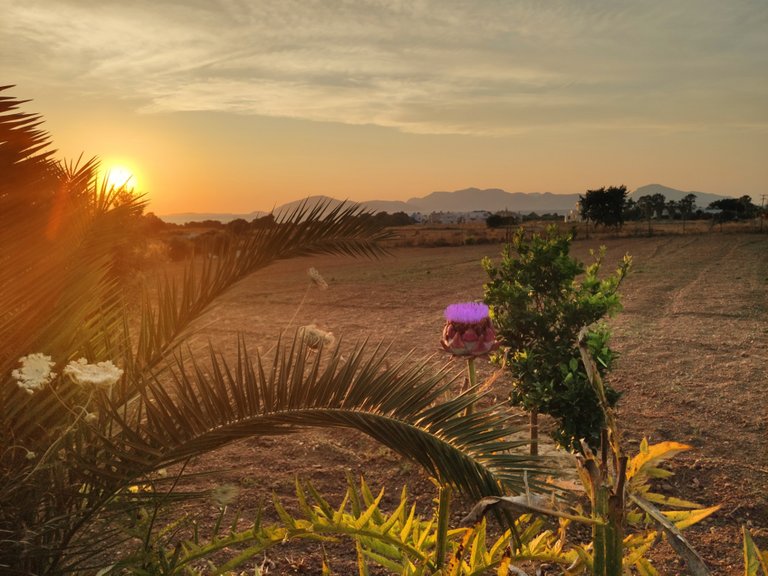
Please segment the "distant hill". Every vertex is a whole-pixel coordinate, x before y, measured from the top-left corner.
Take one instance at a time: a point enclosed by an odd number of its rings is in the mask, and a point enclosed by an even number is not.
[[[480,210],[495,212],[503,210],[524,213],[536,212],[540,214],[547,213],[566,214],[578,204],[579,194],[528,193],[518,192],[512,193],[499,189],[488,189],[468,188],[451,192],[443,191],[433,192],[423,197],[415,197],[405,201],[391,201],[379,200],[359,202],[361,207],[373,212],[399,212],[428,214],[432,212],[469,212]],[[636,199],[642,196],[661,193],[669,200],[678,200],[690,193],[696,194],[696,205],[701,208],[706,208],[711,202],[727,197],[710,193],[681,191],[658,184],[650,184],[636,189],[629,194],[630,198]],[[218,220],[224,223],[240,218],[250,221],[256,218],[264,216],[267,212],[251,212],[245,214],[187,213],[160,215],[161,219],[167,222],[181,224],[187,222],[207,220]],[[309,210],[318,203],[327,203],[331,209],[342,203],[348,202],[355,203],[350,200],[340,200],[326,196],[312,196],[305,199],[284,204],[274,209],[274,214],[278,216],[285,215],[298,208],[303,203]]]
[[[451,192],[433,192],[424,197],[412,198],[405,202],[376,200],[360,202],[361,207],[373,212],[403,212],[410,214],[418,212],[426,214],[433,212],[470,212],[478,210],[496,211],[507,210],[519,212],[558,213],[564,214],[574,207],[578,200],[579,194],[525,193],[510,193],[500,189],[487,189],[470,188]],[[182,224],[186,222],[209,220],[218,220],[225,223],[241,217],[249,221],[262,216],[266,212],[252,212],[247,214],[185,213],[161,215],[161,219],[170,223]],[[326,202],[332,208],[345,201],[326,196],[312,196],[305,199],[284,204],[273,209],[276,216],[290,213],[303,203],[310,208],[321,202]]]
[[[255,212],[234,214],[232,213],[178,213],[158,216],[165,222],[176,224],[183,224],[189,222],[200,222],[206,220],[215,220],[225,223],[241,218],[250,221],[267,215],[270,212],[256,211]],[[318,195],[277,206],[273,211],[276,217],[283,215],[287,215],[297,209],[303,204],[307,210],[312,210],[318,203],[327,203],[328,209],[332,209],[341,204],[347,203],[347,201],[341,201],[330,197]]]
[[[666,200],[678,201],[689,194],[695,194],[696,198],[695,203],[698,208],[705,209],[710,203],[725,198],[729,197],[715,194],[693,191],[683,191],[657,184],[650,184],[638,188],[629,194],[628,197],[636,200],[642,196],[651,195],[659,193],[665,196]]]
[[[361,205],[367,209],[375,213],[381,212],[385,212],[392,214],[399,212],[404,212],[410,214],[416,211],[421,211],[419,210],[414,210],[413,206],[407,202],[399,201],[373,200],[375,201],[367,201],[361,202]]]
[[[301,208],[305,211],[312,211],[319,205],[324,205],[323,213],[330,211],[336,208],[340,205],[356,205],[357,203],[347,200],[340,200],[330,197],[322,195],[316,195],[284,204],[274,209],[274,213],[277,218],[289,215],[297,210]]]
[[[505,210],[527,213],[532,212],[545,213],[550,212],[565,213],[574,207],[579,198],[579,194],[527,193],[518,192],[512,193],[499,189],[488,189],[469,188],[452,192],[434,192],[424,197],[410,199],[406,202],[416,210],[425,213],[436,211],[469,212],[476,210],[485,210],[493,212]]]
[[[245,214],[221,213],[203,213],[187,212],[185,213],[176,213],[158,216],[165,222],[180,225],[189,222],[201,222],[207,220],[214,220],[224,223],[241,218],[250,221],[268,214],[265,212],[253,212]]]

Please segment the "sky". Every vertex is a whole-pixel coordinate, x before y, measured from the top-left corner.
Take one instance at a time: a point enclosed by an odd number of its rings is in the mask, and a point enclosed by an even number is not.
[[[147,195],[150,210],[160,215],[179,212],[249,213],[316,194],[351,200],[400,200],[470,187],[501,188],[511,192],[583,193],[586,189],[625,184],[631,190],[653,182],[688,191],[760,198],[768,189],[768,5],[767,0],[473,0],[134,0],[0,0],[0,84],[15,84],[3,94],[31,100],[23,110],[42,114],[60,159],[98,156],[104,166],[131,170],[137,190]]]

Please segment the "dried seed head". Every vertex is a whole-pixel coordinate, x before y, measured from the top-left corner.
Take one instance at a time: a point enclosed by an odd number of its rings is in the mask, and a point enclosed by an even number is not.
[[[332,333],[323,330],[319,328],[314,324],[310,324],[302,327],[299,330],[301,337],[306,345],[313,350],[317,350],[324,346],[331,346],[335,343],[335,338]]]
[[[224,484],[211,490],[210,495],[212,502],[218,507],[223,508],[236,501],[239,494],[239,489],[237,486],[230,484]]]
[[[316,268],[310,267],[308,270],[308,274],[311,280],[319,289],[324,290],[328,289],[328,284]]]

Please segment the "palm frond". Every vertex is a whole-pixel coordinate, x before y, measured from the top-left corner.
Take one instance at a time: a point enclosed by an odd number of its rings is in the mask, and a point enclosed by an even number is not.
[[[229,236],[218,247],[204,247],[192,258],[180,283],[168,279],[153,293],[146,291],[136,334],[114,268],[116,250],[126,245],[125,229],[143,212],[144,202],[97,180],[98,159],[55,164],[41,117],[17,111],[23,101],[0,95],[0,394],[0,568],[18,573],[58,573],[63,558],[88,552],[76,539],[128,484],[159,468],[247,436],[292,433],[314,426],[355,428],[425,467],[432,474],[475,497],[523,490],[524,476],[542,470],[539,460],[514,451],[525,442],[510,437],[517,429],[503,408],[491,408],[464,415],[465,408],[478,400],[473,391],[443,402],[452,382],[446,372],[407,358],[389,368],[386,348],[358,346],[343,357],[338,349],[326,356],[310,352],[301,339],[286,347],[278,346],[273,359],[250,358],[242,341],[234,366],[212,351],[209,363],[181,357],[179,346],[214,300],[248,275],[278,260],[315,254],[379,257],[386,251],[376,242],[387,235],[355,205],[303,204],[274,223],[241,236]],[[124,378],[109,392],[79,386],[60,374],[64,364],[83,355],[91,361],[123,361]],[[39,352],[52,355],[59,375],[31,396],[19,388],[12,374],[20,357]]]
[[[342,254],[352,256],[380,257],[388,252],[378,244],[380,240],[389,236],[379,226],[358,216],[365,213],[355,205],[339,205],[331,209],[328,203],[319,203],[311,207],[305,202],[281,219],[272,227],[260,228],[243,237],[229,237],[223,242],[203,246],[197,257],[190,261],[180,283],[165,280],[157,289],[156,306],[150,296],[145,296],[136,354],[129,363],[138,371],[145,370],[157,365],[179,342],[195,319],[199,318],[213,301],[242,279],[278,260],[316,254]]]
[[[124,227],[119,225],[142,208],[139,202],[95,211],[85,197],[76,201],[71,198],[57,215],[66,223],[55,233],[47,234],[18,228],[18,233],[8,241],[8,253],[4,254],[0,276],[0,340],[4,343],[0,353],[0,401],[9,406],[24,402],[23,396],[10,379],[10,374],[21,356],[36,352],[49,353],[60,366],[75,357],[86,356],[93,359],[116,359],[124,355],[127,344],[122,333],[123,319],[123,301],[121,287],[112,270],[114,251],[123,241]],[[35,403],[44,402],[44,394],[35,398]],[[56,398],[50,398],[52,405],[57,403]]]
[[[53,180],[53,163],[51,159],[54,150],[49,149],[50,139],[46,131],[39,128],[43,121],[40,115],[17,111],[27,101],[0,94],[0,214],[17,217],[31,208],[44,209],[50,199],[51,189],[49,185]],[[0,93],[7,89],[13,86],[0,86]]]
[[[387,350],[379,345],[370,354],[364,344],[356,347],[345,358],[337,348],[326,361],[308,349],[299,338],[289,347],[279,346],[269,367],[260,356],[250,359],[241,340],[236,365],[231,367],[222,357],[211,352],[211,363],[206,370],[196,361],[177,361],[173,387],[156,381],[142,390],[142,422],[125,420],[125,414],[113,407],[115,417],[124,423],[118,438],[110,439],[114,457],[127,469],[133,467],[141,473],[179,462],[248,436],[294,433],[312,427],[343,427],[356,429],[424,467],[430,474],[476,498],[507,491],[516,493],[524,490],[526,474],[532,487],[540,485],[534,477],[543,471],[542,460],[525,454],[526,441],[517,424],[513,424],[510,413],[496,406],[465,415],[465,408],[479,399],[474,391],[440,402],[450,391],[452,383],[445,369],[439,370],[406,357],[390,368],[386,362]]]

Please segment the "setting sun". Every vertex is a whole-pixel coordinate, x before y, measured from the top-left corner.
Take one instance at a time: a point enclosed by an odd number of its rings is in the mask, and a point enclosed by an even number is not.
[[[108,188],[119,188],[124,187],[128,189],[137,189],[137,180],[134,171],[122,165],[112,165],[107,168],[104,173]]]

